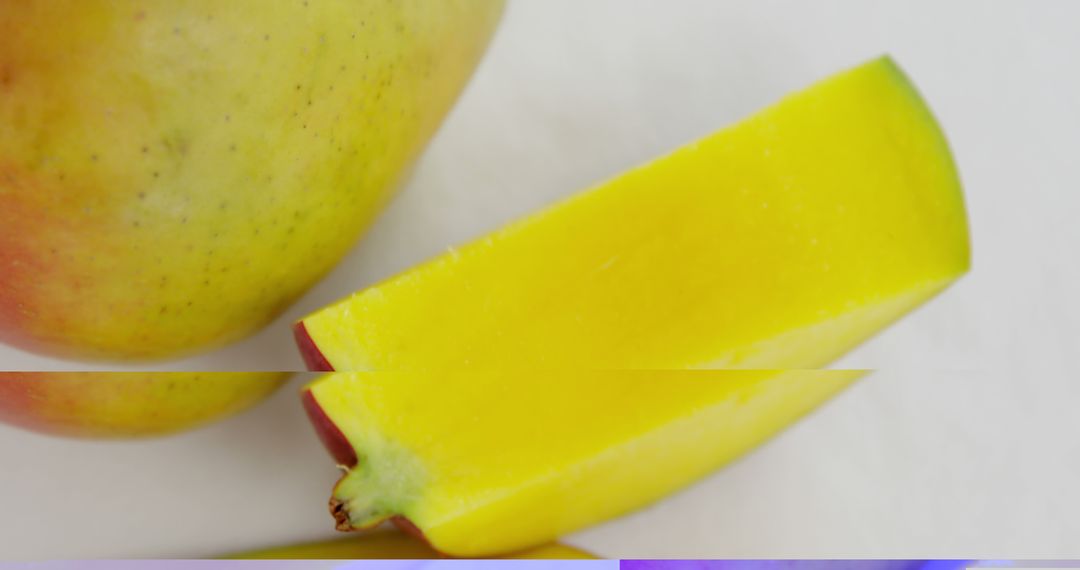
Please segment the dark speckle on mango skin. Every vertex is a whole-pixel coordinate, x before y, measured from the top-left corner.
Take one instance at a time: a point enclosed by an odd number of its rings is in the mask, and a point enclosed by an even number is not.
[[[37,352],[89,359],[143,359],[173,356],[237,339],[265,324],[332,267],[373,219],[461,89],[493,29],[502,2],[440,3],[438,9],[419,1],[327,0],[317,3],[224,4],[201,0],[204,12],[170,5],[149,9],[135,0],[85,0],[53,20],[65,39],[58,46],[27,36],[26,52],[46,54],[53,48],[82,54],[79,66],[41,70],[41,92],[18,92],[0,101],[0,126],[16,111],[23,118],[14,137],[0,137],[0,163],[34,165],[34,192],[18,210],[30,229],[12,237],[0,231],[0,260],[9,252],[50,261],[46,272],[0,275],[0,288],[27,292],[18,299],[1,300],[36,318],[15,321],[0,306],[0,339]],[[57,9],[40,0],[27,0],[35,8],[16,14],[28,28]],[[0,70],[8,70],[12,90],[19,89],[18,73],[0,49]],[[0,190],[0,227],[13,211]],[[431,75],[431,61],[440,61],[440,72]]]

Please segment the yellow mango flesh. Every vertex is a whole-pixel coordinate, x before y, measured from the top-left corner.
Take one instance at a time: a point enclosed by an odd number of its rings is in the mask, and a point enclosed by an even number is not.
[[[0,340],[28,350],[62,356],[101,359],[159,358],[215,346],[245,336],[270,321],[336,264],[385,202],[450,107],[477,62],[501,12],[502,0],[393,1],[376,0],[262,1],[23,0],[0,3]]]
[[[0,421],[42,433],[85,438],[116,438],[158,436],[192,428],[245,410],[264,399],[279,388],[291,374],[287,372],[0,372]]]
[[[646,505],[688,484],[750,450],[851,383],[861,372],[813,370],[795,371],[705,370],[516,371],[411,371],[332,373],[311,384],[305,396],[312,418],[325,442],[348,470],[333,492],[332,509],[342,530],[368,528],[388,519],[407,519],[436,550],[454,556],[488,556],[521,550]]]
[[[339,560],[356,559],[433,559],[443,557],[439,553],[415,538],[399,532],[385,532],[379,531],[343,539],[328,541],[294,545],[244,553],[228,557],[234,559],[283,559],[287,560],[302,559]],[[551,544],[501,557],[511,559],[593,559],[595,556],[575,548],[560,544]]]
[[[310,368],[343,371],[465,368],[810,368],[824,365],[945,288],[969,268],[968,231],[959,181],[947,145],[932,115],[902,72],[886,57],[835,76],[787,98],[748,119],[339,302],[300,321],[296,333]]]

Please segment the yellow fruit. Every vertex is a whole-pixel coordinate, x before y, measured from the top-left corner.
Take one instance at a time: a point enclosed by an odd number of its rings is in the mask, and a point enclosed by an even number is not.
[[[684,486],[745,453],[851,383],[859,371],[644,370],[588,371],[442,371],[417,371],[332,373],[310,385],[304,395],[305,406],[320,436],[346,472],[334,491],[330,506],[340,530],[365,529],[390,519],[422,535],[438,552],[461,557],[493,556],[547,543],[567,533],[641,507]]]
[[[335,265],[382,206],[444,116],[474,68],[499,18],[503,0],[377,0],[261,1],[21,0],[0,3],[0,340],[35,352],[74,357],[115,359],[164,357],[215,346],[243,337],[270,321]]]
[[[286,372],[0,372],[0,421],[45,433],[75,437],[106,438],[156,436],[188,429],[243,411],[262,400],[282,385],[291,374]]]
[[[343,300],[300,321],[295,331],[310,368],[340,371],[467,368],[514,369],[814,368],[829,362],[945,288],[969,268],[968,231],[959,181],[943,135],[915,89],[892,61],[884,57],[818,83],[737,124]]]
[[[311,559],[334,560],[357,559],[430,559],[443,557],[438,553],[420,541],[403,533],[379,531],[337,540],[295,545],[245,553],[229,557],[235,559]],[[503,557],[513,559],[591,559],[596,557],[573,547],[558,544],[551,544]]]

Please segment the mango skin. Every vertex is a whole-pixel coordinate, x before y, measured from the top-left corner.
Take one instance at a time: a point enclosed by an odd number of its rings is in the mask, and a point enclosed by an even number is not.
[[[341,539],[280,547],[231,555],[230,559],[283,559],[287,560],[308,559],[334,560],[371,559],[435,559],[445,557],[424,543],[403,533],[387,531],[377,531]],[[554,543],[501,557],[511,559],[596,559],[594,555],[569,546]]]
[[[33,352],[65,357],[114,360],[163,358],[218,346],[247,335],[269,322],[334,266],[385,203],[452,104],[476,65],[501,13],[502,0],[454,0],[444,1],[322,0],[318,2],[82,0],[78,2],[26,1],[0,3],[0,340]]]
[[[1,372],[0,377],[0,421],[40,433],[81,438],[128,438],[166,435],[193,428],[246,410],[275,392],[293,374],[288,372]]]

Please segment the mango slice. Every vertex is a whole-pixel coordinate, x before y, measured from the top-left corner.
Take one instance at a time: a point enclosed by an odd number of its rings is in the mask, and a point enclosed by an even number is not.
[[[817,368],[831,361],[941,291],[970,268],[968,229],[959,180],[947,144],[931,113],[901,70],[887,57],[869,62],[785,99],[750,118],[341,301],[300,321],[294,330],[310,369],[343,371],[468,368],[517,369]]]
[[[320,378],[304,391],[304,405],[324,442],[347,472],[335,489],[330,505],[340,530],[367,529],[388,520],[424,538],[435,549],[451,556],[474,557],[497,555],[547,543],[564,534],[625,513],[663,497],[745,453],[850,384],[862,372],[831,370],[698,370],[520,371],[400,371],[333,373]]]

